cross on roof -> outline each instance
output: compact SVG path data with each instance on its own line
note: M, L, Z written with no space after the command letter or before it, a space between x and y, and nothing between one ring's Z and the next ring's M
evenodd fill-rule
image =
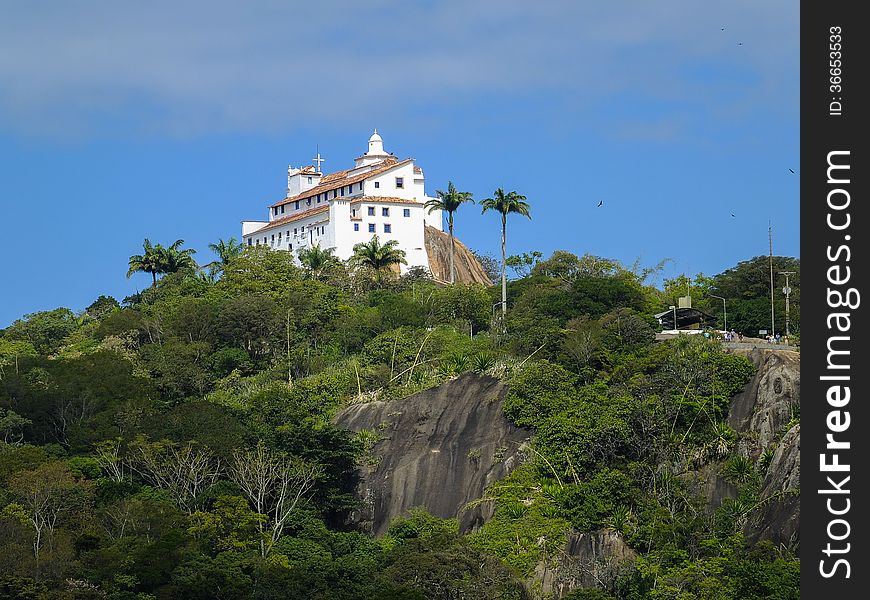
M318 172L322 171L321 170L321 163L326 161L321 156L319 152L319 146L316 151L316 156L312 159L316 166Z

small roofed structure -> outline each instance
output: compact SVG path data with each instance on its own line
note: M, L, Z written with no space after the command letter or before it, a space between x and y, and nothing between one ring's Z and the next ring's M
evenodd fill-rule
M717 320L714 316L708 314L698 309L689 307L679 307L675 309L670 309L654 315L664 330L692 330L699 331L705 328L714 326ZM674 322L675 318L676 313L676 323Z

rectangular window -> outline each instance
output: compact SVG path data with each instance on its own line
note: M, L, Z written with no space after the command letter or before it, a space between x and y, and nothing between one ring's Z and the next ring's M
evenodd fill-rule
M321 203L321 198L319 194L317 198L317 203Z
M303 233L304 235L305 230L305 226L302 226L301 229L301 233Z
M369 224L368 227L368 231L372 233L375 233L375 224Z
M376 189L379 188L380 181L379 183L379 181L375 181L374 184L374 186Z
M252 238L248 238L247 240L247 244L248 246L252 246Z
M290 230L288 229L286 233L286 236L289 241L290 235Z
M293 230L294 235L297 235L298 234L298 230L299 229L295 228Z
M368 216L374 216L375 214L375 207L371 206L367 208L368 213L367 211Z
M357 209L352 209L352 217L356 217Z
M359 223L354 223L354 231L359 231Z
M403 216L406 217L410 217L410 209L406 208L404 209L403 210Z
M382 216L387 217L389 216L389 208L387 207L383 207L382 210Z
M384 233L391 233L391 225L389 224L384 224Z
M274 207L273 210L273 216L277 215L278 213L278 207Z
M311 197L310 199L309 197L306 201L306 203L309 207L311 205L312 201Z
M358 191L362 191L363 189L363 182L359 182L358 187Z
M278 241L280 244L282 237L282 232L279 232L278 235Z
M292 250L293 248L292 242L290 245L289 243L289 250Z
M272 234L271 237L271 242L274 246L275 240L275 234Z
M299 208L299 201L295 201L295 204L294 209L298 210Z
M403 182L403 177L396 177L396 187L397 189L401 189L404 187Z
M333 198L336 198L337 196L337 190L333 190Z
M308 182L309 184L312 183L312 177L308 177Z
M281 210L280 209L281 214L284 214L285 212L285 205L282 204L280 208Z

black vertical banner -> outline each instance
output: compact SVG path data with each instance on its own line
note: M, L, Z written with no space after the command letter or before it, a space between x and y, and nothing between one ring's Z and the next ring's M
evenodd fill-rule
M866 113L870 108L866 85L870 56L870 24L858 14L863 2L823 2L816 0L801 5L801 217L802 309L801 338L801 591L803 598L867 598L870 594L870 531L867 524L870 507L870 365L867 358L870 293L866 284L870 267L865 239L870 232L870 215L867 210L870 167Z

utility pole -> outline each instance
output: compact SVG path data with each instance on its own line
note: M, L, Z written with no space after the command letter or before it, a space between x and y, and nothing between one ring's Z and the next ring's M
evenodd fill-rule
M774 284L772 250L772 227L769 220L769 258L770 280L770 290L771 312L771 328L770 335L775 336L775 323L774 300Z
M785 296L785 319L786 337L790 337L789 318L789 312L790 306L789 301L789 297L792 290L789 284L789 275L796 273L794 272L786 271L784 272L779 272L780 275L785 275L786 279L785 287L782 290Z

